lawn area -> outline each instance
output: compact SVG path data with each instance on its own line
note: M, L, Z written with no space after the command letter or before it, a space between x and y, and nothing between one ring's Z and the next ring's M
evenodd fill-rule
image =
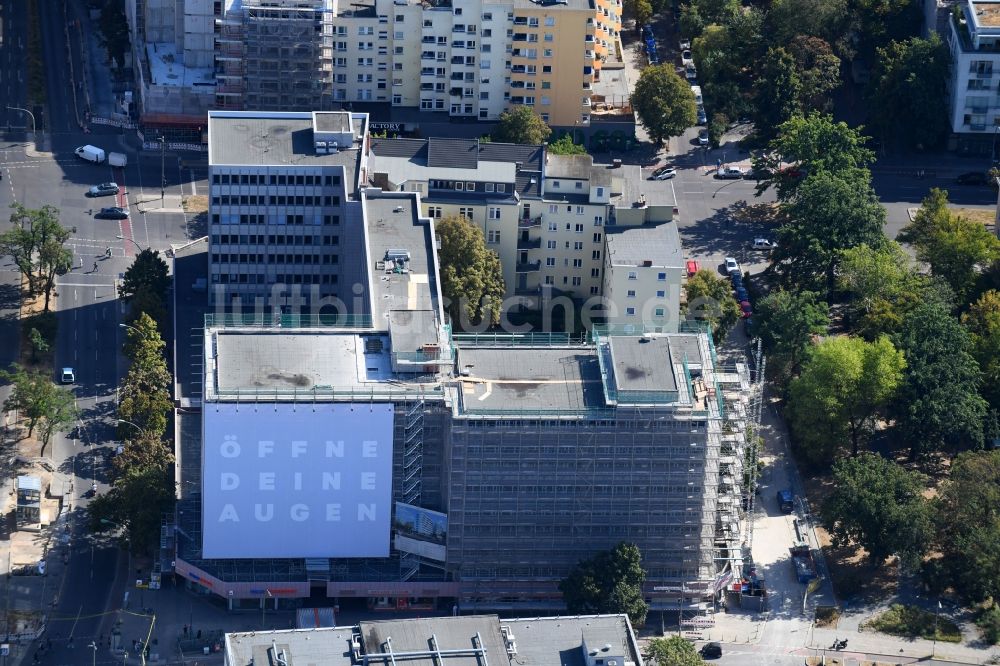
M995 220L996 214L995 210L989 209L969 208L960 207L956 208L950 208L951 212L972 221L980 223L988 227L993 227Z
M957 625L947 618L938 616L934 613L914 606L906 606L899 604L894 604L887 610L861 625L861 629L875 631L903 637L932 639L940 641L956 643L961 642L961 634Z

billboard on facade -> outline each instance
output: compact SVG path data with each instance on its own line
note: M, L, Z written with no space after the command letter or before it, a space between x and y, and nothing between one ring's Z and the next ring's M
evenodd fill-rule
M395 502L395 517L393 523L395 534L395 546L397 550L411 553L439 561L446 561L446 544L448 520L446 514L399 502Z
M204 411L203 469L203 557L210 558L388 557L389 542L392 487L393 406L389 403L359 404L256 404L216 403L207 405Z

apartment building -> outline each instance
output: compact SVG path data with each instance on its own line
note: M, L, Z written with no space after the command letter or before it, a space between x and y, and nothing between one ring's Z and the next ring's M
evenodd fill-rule
M684 272L684 262L676 224L664 223L651 226L630 227L624 226L609 227L606 231L606 245L607 257L603 280L606 320L609 324L637 328L641 324L656 331L677 331L679 322L680 293Z
M214 111L209 114L209 256L212 303L223 293L229 305L251 306L256 299L272 298L271 306L278 307L286 299L304 298L311 301L333 297L350 298L350 285L364 282L352 261L353 253L342 254L341 245L352 245L361 209L357 199L358 183L366 180L367 157L361 145L367 131L367 115L344 112L238 112ZM275 285L295 292L274 294Z
M959 6L962 11L949 17L947 40L952 54L952 70L949 82L950 126L953 133L953 146L963 152L996 155L996 130L1000 123L1000 101L995 92L1000 74L1000 2L985 0L966 0Z

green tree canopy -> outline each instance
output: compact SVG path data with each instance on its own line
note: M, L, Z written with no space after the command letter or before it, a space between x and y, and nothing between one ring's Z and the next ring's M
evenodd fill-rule
M514 105L500 115L498 123L491 135L493 141L503 143L511 143L527 145L533 145L545 143L551 134L551 129L531 107L522 105Z
M174 502L174 480L171 472L173 457L165 445L157 438L143 438L126 442L122 463L116 461L114 482L107 493L97 496L88 507L91 529L95 532L106 532L122 528L133 552L146 553L159 543L161 522L163 514L170 511Z
M803 94L802 83L794 57L783 47L773 47L767 51L760 66L759 75L755 83L755 128L759 136L766 138L774 136L780 126L801 111L800 100Z
M0 254L11 256L21 275L26 280L30 294L44 294L44 311L48 312L56 277L65 273L71 268L72 254L64 245L71 233L69 229L61 226L58 219L59 209L46 204L41 209L28 209L17 202L10 205L13 210L10 219L12 228L0 235Z
M644 625L648 607L643 598L642 587L646 575L641 564L641 553L636 545L629 543L621 543L612 550L599 552L590 559L580 561L567 577L558 585L570 614L627 613L634 626Z
M152 318L144 312L127 331L126 354L132 362L119 390L118 417L131 423L120 424L119 431L123 439L134 438L136 426L148 436L158 439L166 432L173 403L171 397L172 379L163 353L165 345Z
M686 298L686 313L688 318L705 321L711 326L714 339L718 341L723 340L739 319L741 315L739 305L733 297L729 281L720 277L708 269L701 269L684 284Z
M168 273L168 267L166 263L160 256L158 251L147 248L141 251L126 270L119 288L119 296L127 302L143 292L156 296L165 303L171 280Z
M788 221L778 229L778 247L771 252L778 271L786 285L832 293L835 287L837 270L842 260L842 251L864 244L878 249L886 240L883 231L885 212L873 190L866 175L859 170L838 175L823 171L807 176L790 201L781 206Z
M28 423L28 437L32 436L37 428L43 453L55 432L68 430L78 417L78 412L73 394L68 390L53 383L45 373L34 371L27 371L14 364L9 371L0 371L0 379L11 382L12 389L3 406L5 411L17 411Z
M563 155L583 155L587 154L587 150L583 145L574 143L572 136L568 132L549 144L548 149L548 154Z
M648 67L642 70L631 97L631 102L641 122L655 142L660 143L666 138L679 135L688 128L694 125L697 119L695 100L689 84L674 71L673 65L663 64Z
M788 49L796 63L801 83L800 108L807 110L826 110L831 104L830 95L841 84L840 73L841 60L833 52L828 42L820 38L807 35L798 35L789 44Z
M949 132L947 104L948 99L947 82L950 75L951 59L949 48L933 31L929 39L912 37L903 41L896 41L878 50L869 90L868 107L872 127L884 139L914 147L932 148L940 145Z
M645 651L656 666L699 666L705 663L701 656L697 652L693 643L679 636L670 636L670 637L650 639Z
M757 302L754 313L754 319L757 333L770 355L769 367L778 368L778 376L787 377L796 372L811 345L813 336L826 334L829 323L829 307L816 293L807 291L788 291L779 289L772 292Z
M818 466L830 464L843 444L850 444L851 452L856 455L874 432L877 420L895 394L902 379L905 362L902 355L885 336L870 343L854 337L839 336L826 339L811 348L800 375L791 382L789 389L789 424L796 436L796 440L805 458L811 463Z
M439 257L443 296L453 324L461 330L480 325L491 326L499 323L501 307L505 289L501 265L498 255L486 247L482 230L461 216L450 216L436 221L435 227L440 243Z
M983 395L994 409L1000 408L1000 291L990 290L980 296L978 300L971 304L968 310L962 317L962 321L968 331L971 344L971 352L979 365L983 378Z
M943 555L942 561L950 583L963 597L973 602L1000 599L1000 486L1000 449L986 452L962 453L954 461L935 507L937 530L936 544Z
M971 353L971 341L968 333L949 311L935 304L918 305L906 318L900 332L896 337L897 345L905 353L907 366L894 409L901 440L909 445L911 459L942 449L962 450L977 447L982 444L987 406L978 391L981 379L980 369Z
M926 550L932 535L931 511L929 503L922 496L925 486L923 477L875 454L864 452L857 456L839 460L833 467L833 491L821 506L821 517L836 546L851 544L863 547L867 552L869 560L874 566L881 566L889 556L898 556L903 563L909 566L915 565Z
M851 179L866 180L867 176L862 170L875 160L875 154L865 146L867 139L861 132L861 128L852 128L843 122L836 122L828 115L813 113L806 116L796 116L781 124L777 129L777 136L769 143L769 150L753 158L754 169L768 176L760 180L757 190L759 195L767 188L774 185L779 201L787 201L793 198L803 180L802 174L812 175L825 172ZM783 168L784 163L792 163L795 168Z
M976 287L981 272L1000 258L1000 240L982 224L952 213L947 209L947 192L934 188L924 200L913 221L901 230L899 237L902 241L911 243L916 250L918 259L929 264L932 272L947 281L960 303L966 303Z

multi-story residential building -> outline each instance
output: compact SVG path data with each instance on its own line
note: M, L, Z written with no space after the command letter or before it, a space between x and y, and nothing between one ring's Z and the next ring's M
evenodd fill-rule
M639 323L658 331L677 331L681 284L684 273L684 263L676 224L665 224L631 227L624 226L610 227L606 230L607 259L604 276L603 291L605 302L606 321L610 324L638 327Z
M366 181L367 155L361 143L367 135L367 115L344 112L236 112L214 111L209 114L209 276L213 303L222 292L230 305L238 297L241 306L252 305L256 298L271 297L271 306L277 307L274 288L292 290L311 301L340 295L359 280L351 263L353 254L341 252L344 245L351 246L351 234L357 234L360 204L357 199L358 183ZM296 294L286 293L282 298L297 298Z
M620 57L621 0L371 0L371 4L340 5L332 0L167 0L131 0L137 42L153 49L142 56L149 66L142 71L143 113L166 112L170 101L160 89L166 85L179 114L202 118L207 108L273 110L326 110L353 102L378 102L482 120L494 120L512 104L531 105L549 125L577 129L589 127L595 104L602 114L619 110L594 83L599 81L603 61ZM175 103L186 94L195 101L179 106ZM161 60L172 69L159 74Z
M949 82L950 126L953 133L953 146L961 151L996 155L996 131L1000 123L1000 98L996 95L997 82L1000 77L1000 2L985 0L965 0L960 6L961 12L950 17L948 39L952 57L952 70Z

